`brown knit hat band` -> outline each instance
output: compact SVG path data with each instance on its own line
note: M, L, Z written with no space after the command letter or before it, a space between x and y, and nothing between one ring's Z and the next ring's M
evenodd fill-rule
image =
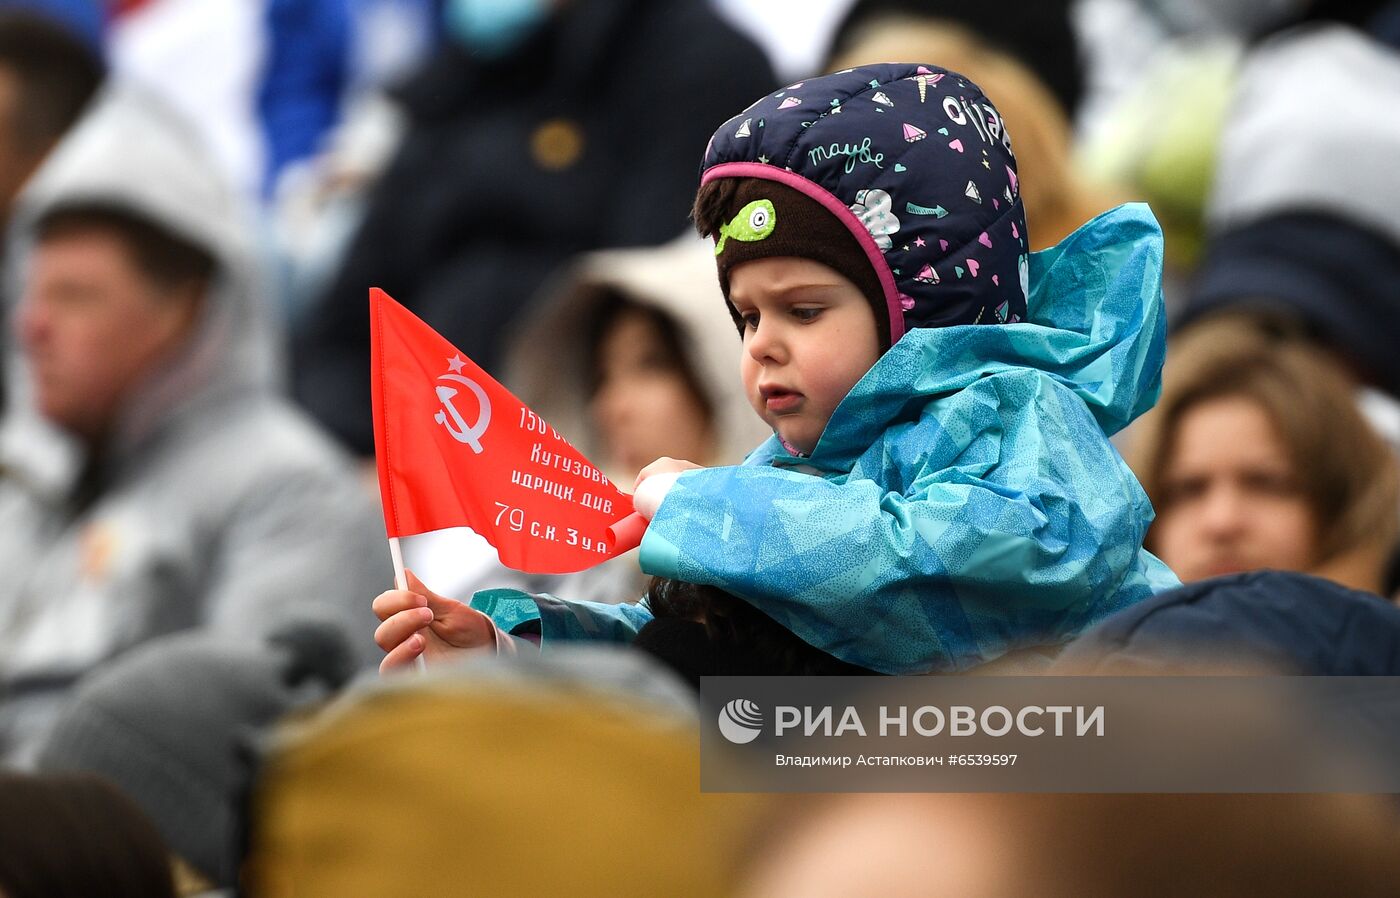
M731 270L742 263L770 257L799 257L816 261L833 269L855 284L872 307L883 348L890 347L890 327L883 288L864 250L844 224L814 200L783 184L758 178L741 178L723 217L723 224L715 235L717 271L723 294L728 302ZM742 332L742 322L731 302L728 309Z

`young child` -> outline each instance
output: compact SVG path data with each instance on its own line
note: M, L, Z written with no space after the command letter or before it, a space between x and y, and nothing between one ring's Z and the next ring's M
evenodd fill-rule
M763 98L719 128L706 152L695 213L698 230L714 238L720 282L743 339L739 370L750 401L775 434L737 467L707 468L663 458L642 472L634 502L652 520L640 550L645 572L738 597L805 643L845 664L895 674L967 670L1021 649L1062 644L1102 617L1179 582L1140 545L1153 514L1144 493L1107 438L1152 405L1159 391L1163 341L1160 231L1146 207L1127 205L1095 218L1051 250L1029 255L1015 162L1006 128L989 100L970 81L936 67L892 64L860 67L801 82ZM385 669L475 646L518 647L504 634L533 632L550 642L582 638L629 640L653 617L647 602L609 607L502 591L478 592L471 607L426 593L415 580L412 590L384 592L375 602Z

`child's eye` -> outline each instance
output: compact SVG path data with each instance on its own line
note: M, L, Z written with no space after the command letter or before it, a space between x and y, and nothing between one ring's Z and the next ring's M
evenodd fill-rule
M1184 477L1166 481L1163 485L1161 504L1163 508L1170 505L1192 501L1200 498L1207 490L1209 485L1205 477Z
M759 313L755 312L749 312L740 316L747 330L756 330L759 323Z
M1299 491L1294 480L1287 472L1267 471L1249 471L1242 478L1244 487L1252 492L1274 496L1289 496L1296 495Z
M792 313L798 320L806 322L814 320L818 317L822 310L818 308L793 308Z

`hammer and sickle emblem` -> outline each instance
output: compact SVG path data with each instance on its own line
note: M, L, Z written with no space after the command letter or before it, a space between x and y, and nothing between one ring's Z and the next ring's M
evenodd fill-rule
M484 391L477 383L466 377L451 373L440 376L438 380L449 380L464 385L475 395L480 407L480 416L476 423L469 426L463 418L453 402L460 391L454 387L441 385L436 386L436 394L444 408L435 414L435 421L446 428L453 438L460 442L467 444L479 455L483 450L479 440L486 430L490 420L491 411L489 399Z

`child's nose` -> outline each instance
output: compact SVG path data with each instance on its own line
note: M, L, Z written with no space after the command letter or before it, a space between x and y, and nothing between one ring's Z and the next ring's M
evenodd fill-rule
M1204 499L1199 524L1202 532L1212 538L1224 538L1236 536L1247 523L1250 510L1239 490L1228 484L1216 484Z
M594 421L594 425L600 429L606 429L617 425L628 416L632 405L631 391L626 383L612 377L599 385L593 396L590 408Z
M777 325L761 320L750 336L747 345L747 351L754 360L760 362L773 362L780 363L785 360L786 349Z

